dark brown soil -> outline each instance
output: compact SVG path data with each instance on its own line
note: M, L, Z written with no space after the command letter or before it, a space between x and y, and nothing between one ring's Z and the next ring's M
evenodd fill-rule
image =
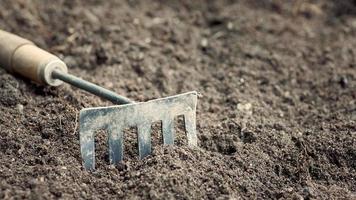
M183 144L172 147L163 147L155 141L154 154L143 160L138 160L134 133L127 133L125 161L118 166L108 166L104 134L98 134L97 170L93 173L83 170L79 149L77 118L79 110L86 107L111 105L105 101L67 85L56 88L40 86L18 76L13 76L0 69L0 199L24 198L41 199L63 198L68 199L148 198L159 199L215 199L252 198L267 199L272 198L317 199L356 198L356 5L353 0L287 1L268 0L220 1L124 1L68 0L50 1L2 0L0 4L0 28L15 33L32 40L40 46L61 57L68 65L71 73L99 84L138 101L143 101L193 90L200 92L197 119L199 135L199 149L189 149Z

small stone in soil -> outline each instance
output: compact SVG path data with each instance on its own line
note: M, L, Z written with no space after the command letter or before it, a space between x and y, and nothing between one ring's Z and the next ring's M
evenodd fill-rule
M17 103L16 108L20 114L23 114L24 106L22 104L18 104Z
M340 84L342 88L346 88L348 84L348 81L346 77L341 77L339 81L339 85Z

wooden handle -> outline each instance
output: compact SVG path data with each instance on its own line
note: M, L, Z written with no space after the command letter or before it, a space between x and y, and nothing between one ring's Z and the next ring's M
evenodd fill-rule
M41 84L47 84L52 86L56 86L61 85L62 81L52 78L52 74L53 70L59 70L67 73L67 67L64 62L54 55L47 52L41 49L35 45L30 41L13 34L0 30L0 67L4 68L8 71L12 73L17 73L34 81Z

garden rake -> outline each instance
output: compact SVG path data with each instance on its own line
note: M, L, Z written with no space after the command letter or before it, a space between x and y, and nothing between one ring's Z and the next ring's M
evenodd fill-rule
M123 158L123 142L124 138L123 133L124 129L130 127L137 127L139 157L142 158L151 154L151 124L161 120L164 145L174 144L175 133L174 128L174 117L183 115L186 132L189 146L197 146L196 123L196 116L197 94L195 91L159 99L138 103L130 100L111 91L67 73L67 65L57 57L39 48L30 41L10 33L0 30L0 67L5 68L8 72L17 73L34 81L40 84L54 86L58 86L65 82L98 96L108 100L119 105L105 107L85 108L80 111L79 118L79 130L81 153L83 160L84 168L88 170L95 170L95 151L94 136L96 131L104 129L108 132L109 154L110 164L118 164Z

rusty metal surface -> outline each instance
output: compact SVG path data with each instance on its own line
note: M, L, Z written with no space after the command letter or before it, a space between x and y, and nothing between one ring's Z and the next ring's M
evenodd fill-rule
M130 127L137 127L139 157L143 158L151 153L151 125L153 122L162 121L162 128L164 144L166 145L174 143L174 116L183 115L188 142L188 146L197 146L196 123L196 115L197 93L195 91L168 97L153 100L146 102L106 107L86 108L80 111L80 137L81 153L83 160L85 169L90 170L95 170L95 152L94 135L97 130L102 129L108 130L109 138L109 155L111 164L116 164L123 159L123 150L124 146L123 135L123 129Z

